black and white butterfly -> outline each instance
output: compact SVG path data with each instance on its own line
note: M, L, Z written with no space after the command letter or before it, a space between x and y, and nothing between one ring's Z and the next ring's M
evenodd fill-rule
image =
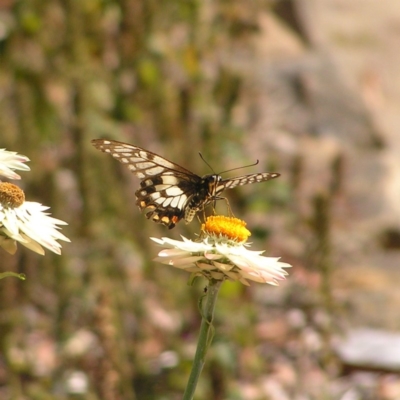
M140 187L135 194L137 198L136 203L141 210L147 210L146 217L164 225L171 229L182 219L187 223L191 222L197 212L203 210L206 205L223 198L218 195L224 190L247 184L266 181L278 177L280 173L259 173L246 175L230 179L223 179L220 175L212 174L201 177L174 163L156 154L142 148L126 143L103 139L96 139L91 142L98 149L109 154L126 166L141 179Z

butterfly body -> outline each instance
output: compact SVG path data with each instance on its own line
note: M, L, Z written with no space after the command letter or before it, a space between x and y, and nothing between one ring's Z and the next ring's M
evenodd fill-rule
M252 174L225 180L219 175L213 174L201 177L170 161L156 154L136 146L125 143L103 139L96 139L91 142L96 148L111 155L130 169L136 175L141 179L140 186L135 193L137 199L136 203L141 210L146 210L146 217L162 224L171 229L183 218L187 224L192 221L197 212L203 210L205 206L216 200L221 199L220 195L223 190L250 183L266 181L278 177L279 173L264 173Z

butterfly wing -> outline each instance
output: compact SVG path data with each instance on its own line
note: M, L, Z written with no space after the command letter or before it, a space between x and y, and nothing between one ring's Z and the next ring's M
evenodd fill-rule
M281 175L278 173L274 173L267 172L263 173L250 174L229 179L221 180L218 185L216 189L216 193L217 195L226 189L231 189L238 186L267 181L278 177Z
M171 229L185 216L186 208L190 200L197 191L201 185L202 180L199 176L172 162L156 154L133 145L116 141L101 139L96 139L91 142L96 148L111 155L117 160L124 164L137 176L141 179L140 188L135 192L137 199L136 203L142 211L147 209L146 217L153 219L153 221L162 223Z

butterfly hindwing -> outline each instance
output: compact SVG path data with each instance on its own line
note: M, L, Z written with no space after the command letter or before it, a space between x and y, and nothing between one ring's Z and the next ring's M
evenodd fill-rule
M187 203L192 196L193 188L196 187L196 181L191 179L193 177L174 175L172 171L168 171L156 176L142 180L140 184L140 188L135 192L137 199L136 203L141 210L149 210L146 214L147 218L151 218L156 222L160 222L171 228L184 217Z

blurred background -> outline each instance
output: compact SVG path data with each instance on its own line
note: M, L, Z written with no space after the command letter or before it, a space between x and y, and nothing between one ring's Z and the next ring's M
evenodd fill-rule
M149 149L201 175L211 172L198 155L199 151L216 172L261 161L257 166L223 176L268 171L282 173L279 179L226 192L235 215L248 223L253 248L293 265L287 280L278 287L253 283L250 287L224 282L216 310L216 333L195 397L200 400L400 399L400 328L398 283L400 279L400 145L398 127L400 123L400 9L396 0L201 1L107 0L0 0L0 147L29 156L31 172L22 172L20 184L28 200L50 205L52 215L69 223L62 231L72 242L63 244L61 257L47 252L44 258L21 247L13 257L0 249L0 270L26 273L26 282L11 278L0 280L0 399L47 399L162 400L181 399L190 371L200 320L197 304L207 282L199 279L193 287L187 286L188 274L151 261L158 251L148 237L195 237L200 225L180 223L172 232L148 220L137 209L134 193L140 181L115 160L91 147L91 138L106 138L128 142ZM226 214L224 201L216 209Z

